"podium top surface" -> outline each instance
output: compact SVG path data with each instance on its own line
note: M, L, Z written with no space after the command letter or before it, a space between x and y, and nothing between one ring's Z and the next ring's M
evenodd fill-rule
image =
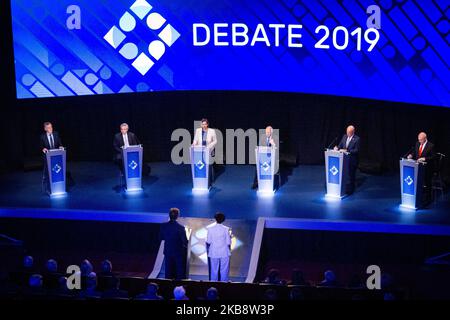
M122 146L122 150L123 148L124 150L132 148L133 149L138 148L142 148L142 145L140 144L138 145L129 145L128 147Z
M56 149L51 149L47 150L46 154L50 154L48 155L55 154L59 154L64 153L67 151L63 148L58 148Z
M349 155L350 153L346 151L337 150L331 149L325 149L325 153L328 153L338 155L342 154L343 155Z
M404 164L415 165L413 164L420 165L425 165L428 163L424 161L418 161L414 159L402 158L401 157L400 162Z
M200 150L200 151L209 149L209 147L208 146L198 145L191 145L190 148L192 150Z
M255 150L262 150L266 152L268 151L266 150L275 150L278 148L275 146L257 146L256 145Z

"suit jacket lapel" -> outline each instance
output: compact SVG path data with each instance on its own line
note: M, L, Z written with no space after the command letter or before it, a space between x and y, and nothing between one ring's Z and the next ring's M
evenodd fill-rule
M424 157L428 151L429 145L428 141L425 145L425 146L422 151L422 155L420 156Z

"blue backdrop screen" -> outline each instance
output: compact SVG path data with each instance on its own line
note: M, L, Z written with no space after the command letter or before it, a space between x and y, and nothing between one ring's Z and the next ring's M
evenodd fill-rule
M12 0L13 27L17 98L87 95L168 90L259 90L310 93L347 96L450 107L449 34L449 0L368 1L364 0L105 0Z

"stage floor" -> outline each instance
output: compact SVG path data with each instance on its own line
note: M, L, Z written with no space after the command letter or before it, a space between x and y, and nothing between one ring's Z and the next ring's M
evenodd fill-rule
M426 209L416 211L399 209L400 194L399 175L374 176L358 173L358 188L354 194L342 200L329 200L325 198L324 171L323 166L300 166L293 169L283 180L281 188L271 197L258 197L256 191L251 189L254 176L254 166L238 165L225 166L216 178L214 185L209 194L194 195L191 190L192 186L190 166L186 165L177 166L167 162L151 164L152 170L151 175L143 179L143 192L135 194L126 194L117 190L118 178L117 168L112 163L88 162L68 162L68 168L75 182L65 198L50 198L41 192L41 171L23 172L13 173L0 176L0 213L27 211L30 216L33 209L37 216L44 211L51 216L51 212L72 211L97 211L102 213L97 217L107 217L108 213L129 213L133 216L144 218L151 215L164 219L170 207L179 207L184 217L211 218L217 210L223 211L229 219L255 220L259 217L281 218L324 219L334 221L348 221L381 222L414 225L433 225L450 226L450 198L447 194Z

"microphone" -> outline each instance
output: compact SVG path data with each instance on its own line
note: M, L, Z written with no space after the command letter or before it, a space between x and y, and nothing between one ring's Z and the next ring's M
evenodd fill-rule
M403 158L407 158L409 154L410 154L414 147L411 147L403 157Z
M338 138L338 136L336 136L333 140L327 147L326 149L330 149L333 144L335 143Z

